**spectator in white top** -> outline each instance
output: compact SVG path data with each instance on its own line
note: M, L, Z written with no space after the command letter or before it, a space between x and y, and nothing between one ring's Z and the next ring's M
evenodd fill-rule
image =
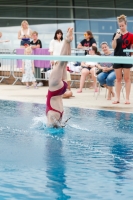
M20 47L23 48L28 45L30 45L30 39L32 36L32 31L29 27L29 25L27 21L25 20L23 21L22 21L21 25L21 29L18 33L18 39L20 39L21 40Z
M63 44L63 34L62 30L58 29L55 33L54 39L52 39L50 43L49 48L50 55L60 55ZM54 65L54 61L51 61L51 65L53 66Z

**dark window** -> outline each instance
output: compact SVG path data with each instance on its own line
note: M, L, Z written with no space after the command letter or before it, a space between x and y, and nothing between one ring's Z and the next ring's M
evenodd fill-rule
M111 19L116 19L115 15L115 11L114 10L104 9L90 9L90 18L95 19L105 19L103 18L108 19L106 18Z
M51 20L53 21L49 20L41 20L29 19L27 20L30 26L33 25L38 25L36 26L41 25L42 27L44 23L44 25L47 24L53 29L50 30L54 30L57 29L57 20ZM1 19L0 22L0 26L3 27L18 26L20 27L21 26L21 22L25 19L12 19L8 18L10 19ZM40 27L38 31L41 32L42 29L44 33L44 30L47 34L49 31L49 29L47 28L43 29L43 26L40 30ZM9 31L10 32L14 31L11 27Z
M90 20L76 20L75 23L76 32L84 32L88 30L90 30L89 21Z
M56 8L47 8L41 7L43 8L39 7L38 8L36 7L28 7L28 17L39 18L56 18L57 17L56 12Z
M75 18L80 19L88 19L89 17L89 9L83 9L75 8L74 10L75 14Z
M9 6L11 7L5 6L0 6L0 17L17 17L15 18L20 17L21 17L25 18L26 16L26 8L25 7L17 6L19 7L13 6Z
M16 0L0 0L0 5L26 5L26 2L28 1L24 0L18 0L20 1Z
M101 1L97 0L88 0L89 2L89 6L92 7L104 7L113 8L114 6L114 0L108 0L110 1L106 0L99 0Z
M129 8L133 8L133 1L131 0L125 0L127 1L123 0L115 0L116 9L117 8L126 8L124 9Z
M82 34L76 34L76 48L78 44L84 39L84 35Z
M70 0L57 0L57 5L60 6L71 6L71 2L73 1Z
M69 8L58 8L58 13L57 11L58 15L57 17L60 18L72 18L72 10Z
M21 22L24 20L20 19L12 19L8 18L10 19L0 19L0 26L3 27L17 26L21 26ZM12 28L10 28L8 33L14 31Z
M113 35L112 34L108 35L106 34L104 34L95 36L95 37L99 38L95 41L97 41L97 46L100 47L100 44L104 41L108 42L109 47L112 48L112 44L111 46L112 41L112 37Z
M128 21L127 26L128 31L133 33L133 22L129 22Z
M61 29L64 35L64 37L66 33L68 28L71 27L75 28L74 27L74 22L71 20L64 20L66 21L62 20L58 20L57 23L58 30L59 29Z
M43 30L43 33L45 31L47 34L49 32L49 25L51 29L50 31L53 30L55 30L57 27L57 20L41 20L29 19L28 22L30 25L38 25L36 26L40 25L43 26L43 25L44 23L44 27L46 23L47 26L48 23L48 25L47 29L45 26L45 28L44 30L43 27L42 28L41 30L39 27L39 32L41 32Z
M112 33L116 32L117 27L116 24L117 24L116 21L107 21L101 20L103 21L99 20L97 20L93 21L95 20L90 20L90 27L92 31L93 32L102 34L103 33Z
M84 7L88 6L88 4L87 0L74 0L74 6L80 6Z
M116 10L116 15L119 16L123 14L127 16L127 20L133 20L133 11L127 10L123 10L125 9L121 10L123 9L119 10Z
M99 33L114 33L116 30L116 19L114 10L104 9L90 9L90 27L92 31L92 32Z
M27 0L28 5L37 5L50 6L56 6L56 0Z

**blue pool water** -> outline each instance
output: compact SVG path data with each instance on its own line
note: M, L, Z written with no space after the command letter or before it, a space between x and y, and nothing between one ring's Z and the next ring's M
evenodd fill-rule
M59 200L65 200L69 199L76 200L114 200L118 199L123 200L133 200L133 114L125 113L92 110L73 108L65 108L65 118L71 117L67 126L63 129L49 129L45 128L46 118L44 113L45 105L5 101L0 101L0 187L0 200Z

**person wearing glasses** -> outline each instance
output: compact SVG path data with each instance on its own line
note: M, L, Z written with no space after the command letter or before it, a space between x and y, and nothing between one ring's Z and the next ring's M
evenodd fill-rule
M93 81L93 87L96 93L98 91L97 86L95 72L95 68L98 63L96 62L81 62L81 66L82 68L80 82L80 87L77 91L77 93L82 93L82 89L84 85L86 78L90 73ZM92 46L89 50L88 53L89 54L85 56L97 56L101 55L96 46Z
M125 49L129 49L133 47L133 34L129 32L128 33L127 26L127 20L125 15L120 15L117 19L118 25L120 29L118 29L116 33L114 33L112 41L112 46L114 50L114 56L131 56L131 54L127 54L127 53L122 51ZM129 98L131 86L130 75L130 69L132 66L132 64L129 64L115 63L114 66L113 65L116 75L116 99L113 103L113 104L117 104L120 103L120 96L122 77L123 76L125 82L126 98L125 104L130 104L130 102Z
M115 94L113 90L114 82L116 78L115 72L113 68L113 63L99 63L97 66L100 71L98 72L100 72L97 77L97 79L102 87L106 87L108 90L107 100L111 100L111 98L115 96ZM101 45L100 45L103 52L102 56L114 56L114 53L110 51L109 47L107 42L102 42Z
M86 39L84 39L79 43L77 47L78 49L82 49L85 50L85 55L87 55L87 51L90 47L95 46L96 46L96 40L95 40L91 31L86 31L84 34L84 38Z

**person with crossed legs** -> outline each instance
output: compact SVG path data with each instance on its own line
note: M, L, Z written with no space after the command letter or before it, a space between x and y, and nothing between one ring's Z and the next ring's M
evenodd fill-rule
M86 61L88 62L81 62L82 71L81 72L80 85L79 90L78 88L77 93L82 93L82 91L86 78L90 73L93 81L93 87L95 92L98 92L97 83L97 81L95 75L95 67L96 67L98 63L96 62L92 62ZM89 56L99 56L101 55L96 46L92 46L89 50L87 55L85 56L88 56L88 60L89 60Z
M99 82L101 86L106 87L108 91L107 100L111 100L111 98L115 96L115 94L113 90L114 82L116 78L115 72L113 68L113 63L99 63L97 66L100 71L100 72L97 77L97 79ZM102 56L113 56L114 54L114 53L110 51L109 46L107 42L102 42L101 45L100 45L103 52Z

